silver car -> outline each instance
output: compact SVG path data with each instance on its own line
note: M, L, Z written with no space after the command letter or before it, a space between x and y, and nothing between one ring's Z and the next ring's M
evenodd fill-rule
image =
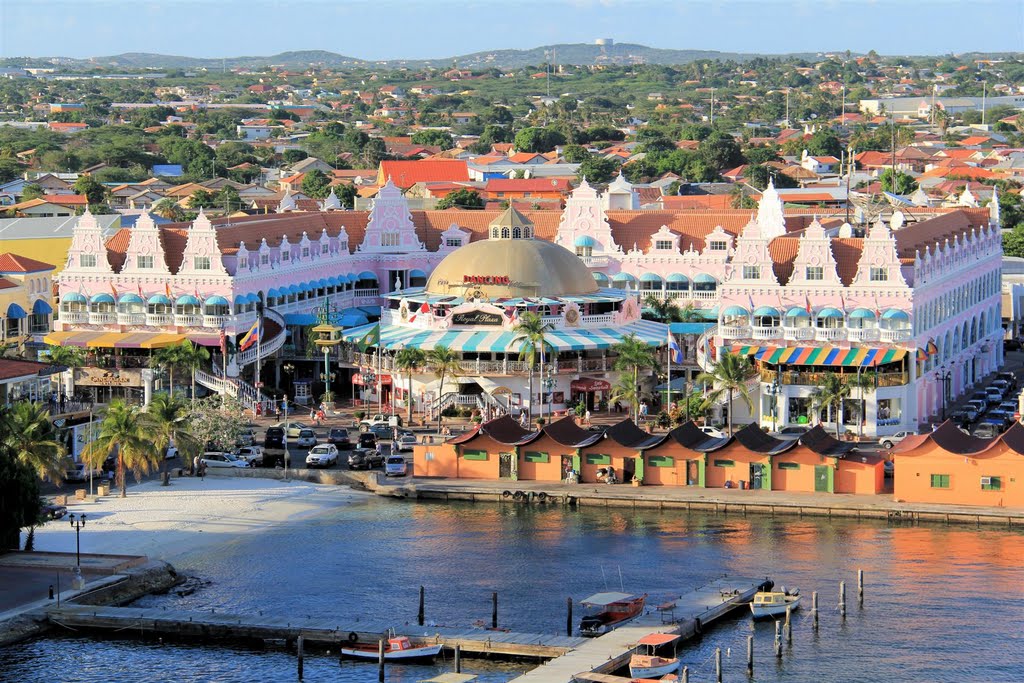
M337 464L338 458L338 449L332 444L315 445L310 451L306 458L306 463L307 467L328 467Z
M202 455L200 462L210 468L244 468L251 467L249 463L236 457L232 453L218 452L207 452Z
M299 447L306 448L315 446L317 443L317 438L314 431L310 429L302 429L299 433L295 443Z
M406 451L412 451L417 442L416 436L411 432L402 432L395 442L395 450L399 452Z

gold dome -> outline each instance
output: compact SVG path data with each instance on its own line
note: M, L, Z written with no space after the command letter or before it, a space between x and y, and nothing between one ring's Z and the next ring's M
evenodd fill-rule
M425 288L428 293L439 295L480 296L487 298L550 297L570 296L594 293L598 287L589 269L578 256L565 248L545 240L533 239L487 239L467 244L446 256L431 273Z

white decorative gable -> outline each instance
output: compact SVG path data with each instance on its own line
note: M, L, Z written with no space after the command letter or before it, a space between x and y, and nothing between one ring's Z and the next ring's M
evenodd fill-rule
M727 276L728 282L758 285L774 285L778 284L773 268L773 264L768 247L770 239L763 237L760 224L752 219L746 226L736 241L736 246L731 269Z
M169 270L165 260L164 253L159 237L159 230L149 213L144 212L140 216L132 229L129 244L126 251L126 258L121 272L140 275L153 274L168 275Z
M112 274L113 270L108 260L102 230L97 220L87 208L85 212L78 220L73 231L72 241L68 251L67 270L81 271L100 274Z
M811 285L841 285L837 270L837 266L831 247L831 240L816 218L806 229L799 241L798 253L795 258L793 272L788 284Z
M196 276L227 275L227 272L221 259L221 253L216 240L216 230L201 208L200 213L193 222L188 232L188 239L183 254L183 259L178 274L184 274Z
M393 184L389 178L388 182L381 188L373 202L363 243L357 249L361 252L389 253L400 252L425 251L426 247L418 238L406 200L398 187Z
M456 223L452 223L446 230L441 233L441 241L438 251L444 253L452 251L469 243L471 235L469 231L461 229Z
M622 255L622 250L614 241L609 223L605 214L602 199L594 189L584 180L567 200L565 208L561 216L555 239L556 243L572 251L576 249L576 241L588 242L587 238L597 244L592 249L592 255Z
M768 185L764 191L759 203L756 219L761 228L762 235L769 240L786 233L783 203L770 178Z
M295 199L291 191L290 187L286 187L285 193L279 203L277 209L277 213L282 213L292 211L294 211L296 207Z
M670 231L667 226L662 225L656 233L651 238L650 254L665 255L673 255L679 253L679 235Z
M639 199L638 194L634 192L633 187L624 177L620 169L619 174L609 185L603 196L603 201L604 209L609 210L639 210Z
M340 200L335 193L332 186L330 193L320 205L321 211L327 211L340 210L342 207Z
M901 265L897 250L896 242L891 230L884 222L878 221L872 227L863 242L863 248L856 275L852 284L854 286L906 286L907 284L901 272Z

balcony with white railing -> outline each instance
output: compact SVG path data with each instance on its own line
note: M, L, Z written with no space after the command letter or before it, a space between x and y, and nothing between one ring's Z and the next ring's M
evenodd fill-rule
M147 326L162 327L170 326L174 324L174 317L172 314L168 314L146 313L146 322Z
M585 315L580 318L582 324L587 325L596 325L600 324L605 325L610 324L614 324L615 320L615 313L604 313L606 314Z
M201 327L203 322L203 316L198 314L179 314L175 313L173 317L174 323L176 326L183 327Z
M781 339L783 335L783 327L773 327L755 326L752 328L753 332L752 338L756 340L764 340Z
M357 298L366 298L371 297L375 298L380 296L379 288L370 288L366 289L358 289L354 290L354 296Z
M96 325L111 325L117 323L117 313L113 312L90 312L88 315L88 323Z
M609 262L609 256L579 256L585 265L591 267L601 267L606 266Z
M847 339L852 343L878 341L880 336L878 328L848 328L848 332Z
M117 314L117 324L122 325L130 325L134 326L146 324L146 314L142 312L121 312Z
M81 324L88 323L90 314L86 311L60 311L59 314L58 320L63 323L74 324Z
M815 328L814 333L815 340L828 342L846 339L847 328L843 327L838 327L834 328Z
M746 339L750 338L752 334L752 330L750 325L724 325L720 327L720 333L723 339Z
M906 329L896 329L890 330L884 329L880 330L880 341L884 343L898 343L911 341L912 335L912 330L908 328Z
M216 328L218 329L224 326L232 320L232 316L222 315L204 315L202 319L203 321L203 326L207 328Z
M689 298L696 300L711 301L718 299L718 292L715 290L690 290Z
M808 326L806 327L791 327L783 326L783 338L787 340L796 341L803 341L812 340L814 337L814 328Z

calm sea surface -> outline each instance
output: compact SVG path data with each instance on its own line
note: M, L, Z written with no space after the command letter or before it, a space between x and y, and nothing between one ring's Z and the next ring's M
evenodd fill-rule
M607 588L624 590L651 593L651 601L693 588L722 574L771 578L808 596L794 620L794 644L779 663L771 655L774 626L736 617L707 630L702 641L687 642L681 655L696 682L714 680L714 647L723 648L726 681L749 681L744 673L746 636L755 634L756 681L814 682L1024 681L1024 534L1016 532L765 517L720 517L687 513L396 502L374 498L297 524L281 526L225 544L220 552L179 565L180 570L211 582L190 596L150 596L136 604L240 612L336 615L341 623L392 620L397 626L415 620L418 586L426 586L426 619L450 626L490 619L490 591L500 591L500 625L514 630L555 633L564 629L566 596L578 599ZM235 647L148 643L130 639L47 637L0 650L0 681L240 682L295 680L295 656L276 650L261 652ZM375 682L375 665L338 663L335 657L314 653L306 658L305 681ZM529 665L469 660L462 670L479 674L481 683L508 681ZM450 662L432 666L390 667L387 681L411 683L451 669ZM810 592L820 592L820 629L815 635L810 624ZM844 623L836 608L839 581L847 581L849 609ZM866 601L862 610L856 606L856 569L866 570Z

